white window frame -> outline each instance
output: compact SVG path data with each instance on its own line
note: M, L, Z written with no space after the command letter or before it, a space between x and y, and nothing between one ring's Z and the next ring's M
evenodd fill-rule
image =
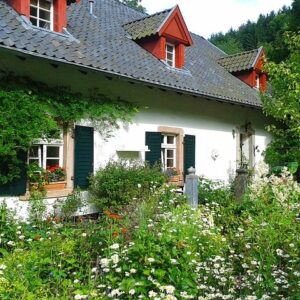
M260 76L257 72L256 75L255 81L256 87L255 85L256 89L259 89L260 87Z
M166 43L166 58L165 60L168 65L174 68L175 68L175 47L176 49L175 45L170 43ZM172 60L168 59L168 54L171 54L172 56ZM168 51L168 47L172 47L172 52Z
M32 7L37 9L37 16L34 16L30 14L30 19L34 18L37 22L37 25L33 25L40 28L44 28L40 26L39 27L40 21L42 21L50 24L50 30L53 31L54 27L54 16L53 9L54 11L53 4L53 0L37 0L37 5L33 5L30 0L30 8ZM50 20L47 20L40 18L40 10L41 10L45 11L50 12ZM40 1L45 1L50 3L51 4L50 9L51 10L47 10L40 7Z
M237 167L241 167L241 164L246 165L250 168L253 168L255 164L255 153L254 149L255 145L255 132L252 128L251 126L245 130L245 126L241 126L236 129L236 137L237 137L236 141L237 153L236 151L237 157ZM243 137L246 143L245 147L243 147ZM246 159L246 161L243 160Z
M46 170L47 166L47 159L58 159L59 163L58 165L63 168L63 141L54 139L52 140L36 140L33 144L33 146L38 146L38 157L30 157L28 154L28 163L29 165L31 159L38 159L39 163L39 166ZM47 148L49 147L59 147L59 156L57 157L47 157Z
M166 171L168 169L172 169L176 168L177 164L177 158L176 154L177 150L177 136L173 134L163 134L163 142L161 146L162 150L161 156L162 156L161 160L163 165L163 169ZM168 150L173 150L173 158L172 156L173 162L174 162L172 167L167 167L167 162L168 158L167 154ZM168 137L173 137L174 139L174 143L171 144L167 142Z

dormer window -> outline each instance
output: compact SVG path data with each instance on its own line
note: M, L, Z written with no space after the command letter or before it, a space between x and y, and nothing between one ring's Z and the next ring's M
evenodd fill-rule
M33 25L42 28L53 30L53 4L51 0L50 1L44 0L30 0L30 20Z
M167 43L166 46L166 62L169 66L174 67L175 67L175 46L173 44Z
M180 10L178 6L152 15L148 15L143 18L124 24L123 26L126 31L131 37L135 41L142 47L167 65L173 68L180 69L184 68L185 52L185 48L193 45L192 38L189 32Z
M228 55L221 57L218 61L220 65L226 69L226 70L252 88L256 89L262 92L265 92L267 88L267 75L263 69L266 60L263 48L261 46L259 49L255 49L250 51L243 52L232 55Z

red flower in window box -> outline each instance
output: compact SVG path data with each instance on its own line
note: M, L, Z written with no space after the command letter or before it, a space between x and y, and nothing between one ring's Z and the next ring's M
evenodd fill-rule
M65 169L59 166L59 165L56 165L52 166L48 166L46 167L48 175L49 182L51 182L64 181L66 177L66 173Z

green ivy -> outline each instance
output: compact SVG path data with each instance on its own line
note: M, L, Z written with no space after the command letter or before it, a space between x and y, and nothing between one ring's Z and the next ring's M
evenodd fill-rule
M73 93L68 88L58 88L54 89L39 83L35 83L23 78L3 77L0 84L0 184L5 184L11 182L14 178L18 178L22 162L19 158L21 153L27 152L31 146L33 141L42 137L46 139L52 137L61 127L66 131L77 121L84 119L88 119L92 121L95 128L105 137L111 136L114 130L118 128L118 121L130 122L137 109L134 105L120 100L112 100L94 91L89 97L83 97L82 95Z

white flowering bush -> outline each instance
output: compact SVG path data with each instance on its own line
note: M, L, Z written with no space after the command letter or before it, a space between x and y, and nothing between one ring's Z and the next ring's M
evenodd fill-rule
M139 223L132 237L132 241L124 244L113 244L103 250L100 255L99 278L101 282L100 289L104 297L122 299L194 299L200 292L198 285L204 284L203 277L207 275L207 281L223 290L223 283L219 286L219 277L212 273L205 273L205 269L201 268L203 262L209 263L212 258L218 261L218 257L223 257L227 250L227 244L222 238L219 230L214 225L212 217L206 211L196 210L184 205L174 205L179 202L179 197L173 194L172 199L163 200L163 196L159 193L169 193L165 189L158 192L158 198L162 200L158 202L155 215ZM142 212L137 208L137 214Z
M278 204L286 208L291 209L299 210L300 206L300 185L294 180L293 175L289 172L287 168L283 168L282 173L278 176L274 174L268 176L268 170L267 166L263 163L261 163L255 174L253 178L252 183L249 188L250 190L249 196L252 201L260 200L265 199L264 200L269 202L273 201Z

